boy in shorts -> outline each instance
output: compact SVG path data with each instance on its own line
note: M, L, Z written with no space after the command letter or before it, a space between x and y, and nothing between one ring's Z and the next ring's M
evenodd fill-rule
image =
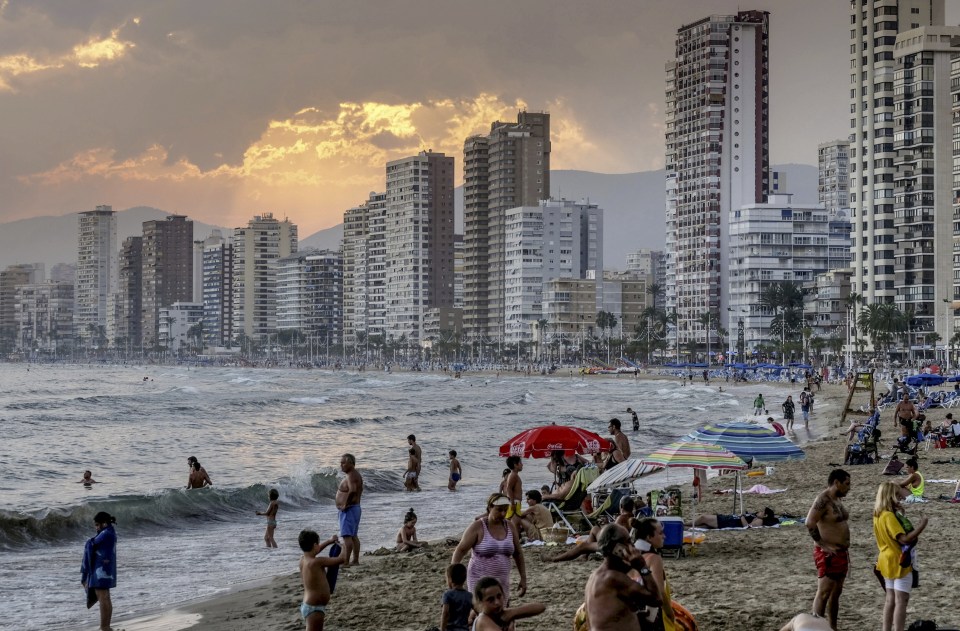
M456 484L460 481L462 473L461 466L457 458L457 452L454 450L449 450L449 459L450 470L448 484L448 489L451 491L456 491Z
M326 568L339 565L344 562L344 557L340 555L333 557L320 557L319 553L328 546L338 542L335 535L321 544L318 533L310 530L302 530L299 536L298 542L303 553L299 566L304 588L304 597L300 608L301 616L305 622L307 631L322 631L324 626L327 605L329 604L331 592L329 583L327 579Z

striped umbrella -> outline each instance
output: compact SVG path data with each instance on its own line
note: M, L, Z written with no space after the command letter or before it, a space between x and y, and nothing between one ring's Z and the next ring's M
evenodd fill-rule
M718 445L735 454L745 461L772 462L806 458L804 452L784 436L779 435L773 429L751 423L741 422L730 422L728 423L710 423L686 436L681 440Z
M706 470L721 470L738 471L748 469L747 465L741 458L719 445L690 441L678 441L657 449L642 459L645 464L670 468L683 467Z
M611 490L662 469L660 466L649 465L636 458L629 458L599 475L586 489L591 493Z

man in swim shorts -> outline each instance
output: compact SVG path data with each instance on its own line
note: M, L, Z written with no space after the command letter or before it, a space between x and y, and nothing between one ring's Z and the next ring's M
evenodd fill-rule
M361 511L360 502L363 489L363 479L355 467L355 457L348 453L341 457L340 467L342 472L346 474L338 487L335 500L339 513L339 524L340 534L343 539L343 551L342 555L344 567L349 567L350 563L359 564L360 544L358 533Z
M404 485L407 491L419 491L418 479L419 461L416 456L416 451L412 446L409 450L408 464L404 476Z
M318 533L310 530L304 530L299 535L298 542L303 554L299 564L304 590L304 597L300 609L301 617L305 622L307 631L322 631L331 594L330 586L327 579L326 568L343 564L344 556L330 557L324 557L318 556L323 549L337 542L336 535L321 544Z
M454 450L449 450L449 459L450 470L448 484L448 489L451 491L456 491L456 484L460 481L462 473L462 469L458 459L457 458L457 452Z
M519 475L523 468L523 464L522 459L518 456L509 456L506 461L507 467L510 471L504 485L504 493L511 502L506 515L506 519L511 521L511 523L520 533L521 524L523 493L522 481Z
M419 482L419 476L421 472L422 460L422 448L417 444L415 435L411 434L407 438L409 447L415 451L416 459L417 459L416 472L416 476L413 481L413 490L420 491Z
M831 628L837 629L839 600L848 571L849 561L848 551L850 544L849 514L841 500L849 492L851 484L851 475L842 469L835 469L828 476L828 488L818 495L808 513L805 524L815 543L814 558L818 574L818 588L813 604L813 614L824 618L828 609Z

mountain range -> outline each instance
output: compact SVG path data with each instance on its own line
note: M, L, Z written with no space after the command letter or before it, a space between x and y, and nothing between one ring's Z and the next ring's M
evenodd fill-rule
M551 185L554 197L593 202L604 210L604 266L609 269L624 269L627 254L641 248L662 249L665 242L664 199L664 170L619 174L608 174L570 170L551 171ZM76 263L78 212L65 215L35 217L0 224L0 269L15 263L45 262L48 273L54 263ZM772 169L786 174L786 190L794 194L794 203L817 203L817 168L809 165L788 164L776 166ZM139 206L117 212L119 243L129 236L142 234L142 222L161 219L172 213L151 207ZM339 249L344 227L340 224L312 234L300 240L300 248ZM219 229L225 236L232 233L232 229L194 221L194 239L204 239L214 229ZM457 187L455 194L456 232L463 233L463 187Z

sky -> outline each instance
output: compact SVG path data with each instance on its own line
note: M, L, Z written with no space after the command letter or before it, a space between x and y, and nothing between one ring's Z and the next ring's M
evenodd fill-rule
M848 3L840 0L770 0L751 4L722 0L228 0L84 0L0 0L0 222L81 211L106 203L118 209L146 204L217 225L240 226L255 214L270 212L296 221L303 236L341 222L343 211L384 187L384 162L427 149L454 155L460 173L463 141L468 135L487 131L492 121L514 119L519 109L551 112L553 168L618 173L663 168L664 64L672 57L676 28L706 16L756 8L771 12L771 155L773 163L816 163L817 143L847 136ZM948 0L947 24L960 23L960 3Z

